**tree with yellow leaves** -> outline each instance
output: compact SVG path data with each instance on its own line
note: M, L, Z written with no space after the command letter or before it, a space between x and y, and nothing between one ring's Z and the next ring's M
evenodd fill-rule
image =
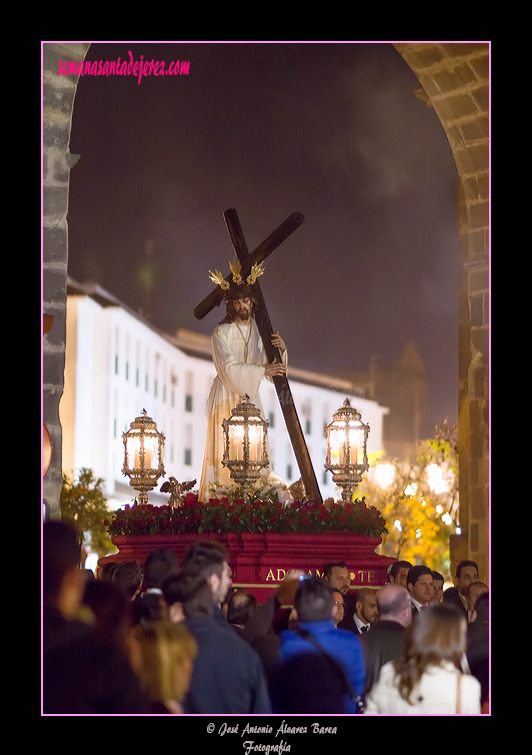
M456 447L453 442L454 430L444 424L437 429L437 437L427 442L423 451L413 463L407 460L387 459L380 454L370 460L370 469L356 492L366 497L366 501L380 510L386 523L388 534L383 536L383 542L379 549L386 555L416 563L423 563L446 576L450 570L449 547L449 536L456 531L458 508Z

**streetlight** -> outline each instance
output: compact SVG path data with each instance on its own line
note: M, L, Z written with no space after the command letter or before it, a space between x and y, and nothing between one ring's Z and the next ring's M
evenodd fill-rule
M361 421L361 415L355 408L351 407L350 400L346 398L342 407L336 411L330 424L326 426L327 442L326 460L324 468L332 473L333 480L342 490L342 499L347 502L352 500L353 492L362 479L362 474L370 468L367 457L367 439L370 427Z
M246 393L240 402L231 412L231 418L223 420L222 424L224 435L224 452L221 464L229 469L231 478L244 489L244 501L249 501L248 489L259 477L263 468L269 465L267 450L267 430L269 423L261 417L259 409L250 400Z
M124 475L130 477L130 485L139 493L138 498L139 504L144 504L148 502L148 492L156 487L159 477L165 474L163 463L163 458L165 435L157 430L157 425L147 414L144 408L141 415L136 418L134 422L130 423L130 429L122 434L124 446L124 465L122 471Z

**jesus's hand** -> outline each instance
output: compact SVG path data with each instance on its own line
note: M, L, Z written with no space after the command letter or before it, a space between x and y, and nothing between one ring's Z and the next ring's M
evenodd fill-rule
M272 345L280 349L281 355L287 349L283 340L278 333L274 334L272 334L272 340L271 338Z
M282 375L286 374L286 369L285 364L279 363L276 358L273 363L269 365L265 369L265 376L270 377Z

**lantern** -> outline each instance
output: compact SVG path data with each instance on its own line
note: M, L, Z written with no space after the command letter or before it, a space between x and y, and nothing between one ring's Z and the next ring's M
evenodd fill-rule
M223 420L222 424L224 435L224 451L222 461L222 465L228 468L232 479L244 489L244 500L249 500L248 489L259 477L262 469L269 465L267 450L267 434L268 422L261 417L260 410L249 400L249 396L245 394L240 402L231 412L231 418Z
M136 418L134 422L130 423L130 429L122 434L124 446L124 465L122 471L124 475L130 477L130 484L138 493L138 503L143 504L148 503L148 492L156 487L159 477L165 474L163 463L164 442L165 438L164 434L158 431L156 423L147 414L144 408L141 415Z
M360 413L352 407L348 398L346 398L342 407L336 411L330 424L326 426L327 442L326 460L324 465L325 469L331 472L333 480L342 490L342 500L351 502L353 492L362 479L362 474L370 468L367 458L367 439L370 427L362 422Z

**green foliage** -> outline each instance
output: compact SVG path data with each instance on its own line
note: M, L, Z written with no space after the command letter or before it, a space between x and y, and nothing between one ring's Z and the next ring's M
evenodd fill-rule
M81 468L75 480L63 472L63 484L60 497L61 517L63 521L71 525L77 530L80 541L86 544L89 540L91 549L101 556L105 555L116 550L110 539L106 525L110 512L107 505L107 500L103 494L104 480L96 477L93 471L87 468Z

